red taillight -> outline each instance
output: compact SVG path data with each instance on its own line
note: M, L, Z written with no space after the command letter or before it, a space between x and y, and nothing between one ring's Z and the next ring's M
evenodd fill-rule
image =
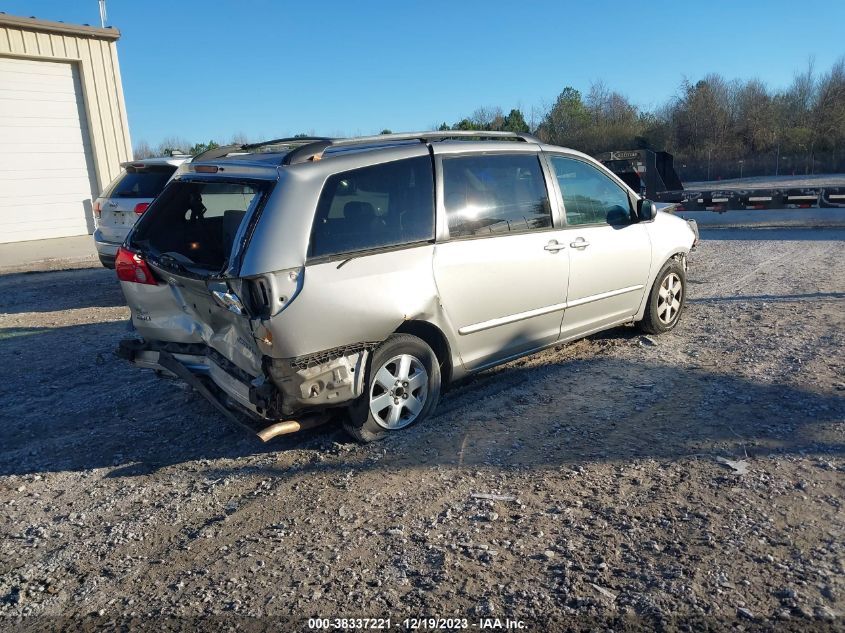
M150 203L137 203L134 208L134 212L139 215L145 212L150 205Z
M97 219L101 218L101 206L99 201L94 202L93 211L94 215Z
M119 280L124 281L152 285L157 285L157 282L148 266L141 256L122 247L119 247L115 261L115 267L117 274Z

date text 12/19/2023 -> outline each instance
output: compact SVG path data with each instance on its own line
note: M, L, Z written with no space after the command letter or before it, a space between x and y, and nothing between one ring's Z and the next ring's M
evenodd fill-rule
M406 618L398 621L390 618L308 618L308 628L314 630L390 630L394 628L409 631L465 630L469 629L482 630L528 630L525 622L517 619L488 617L471 620L467 618L446 618L423 617L419 618Z

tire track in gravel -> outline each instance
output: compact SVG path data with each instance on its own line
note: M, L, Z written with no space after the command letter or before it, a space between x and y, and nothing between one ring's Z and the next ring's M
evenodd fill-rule
M721 318L727 326L717 335L721 337L730 332L739 347L748 348L759 336L768 341L772 338L765 329L771 329L778 344L778 350L769 350L767 365L748 368L740 365L736 370L769 382L784 379L792 374L792 369L783 364L783 356L790 355L812 361L825 352L825 345L817 340L808 340L808 336L816 337L813 328L791 329L788 334L778 331L779 322L793 320L798 312L807 311L819 302L823 311L834 317L840 312L843 298L835 295L839 291L845 291L845 265L841 256L843 242L834 240L809 242L798 240L776 243L782 254L765 258L741 278L730 277L730 270L711 268L720 260L712 259L702 275L715 275L715 280L705 284L706 296L693 299L692 307L709 312L712 320ZM809 243L813 245L812 269L808 272L813 284L809 289L805 285L795 288L794 264L803 260ZM825 289L821 298L772 294L771 300L764 295L773 293L770 288L773 284L782 294L785 286L791 286L785 292L810 293ZM719 302L719 294L728 295L738 292L744 284L750 288L744 294L749 295L740 302ZM732 254L738 250L737 243L729 241L719 243L709 240L703 243L710 249L729 250ZM758 249L755 242L750 242L742 256L753 257L771 249L771 245L763 242ZM735 318L738 310L755 310L756 321L746 321L744 312L739 320ZM791 266L776 266L772 265L785 260L793 261ZM728 322L738 325L740 331L730 331L727 327ZM762 304L766 310L758 309ZM769 371L762 370L768 365Z
M147 524L141 523L130 524L129 529L146 533L143 540L132 540L107 547L101 554L101 561L134 561L127 571L121 572L114 569L114 564L101 562L95 558L90 564L78 563L76 575L82 578L75 592L78 596L83 593L88 580L99 577L106 569L112 591L78 605L63 615L84 615L107 607L113 595L135 595L149 577L159 577L164 584L172 577L203 563L198 559L204 550L201 534L204 527L212 525L222 517L226 518L244 509L248 505L246 501L236 504L237 508L216 505L203 512L201 507L181 506L178 511L180 519L177 523L152 514ZM234 499L251 500L258 487L249 477L227 486L227 496ZM123 504L109 509L114 511L110 514L98 514L98 522L104 525L126 525L126 499ZM221 547L221 539L215 537L206 548L210 550ZM160 499L157 503L163 505L160 513L167 513L167 503ZM195 502L202 504L205 500L194 494ZM87 509L92 514L97 513L98 505ZM180 498L171 499L171 505L181 502ZM99 505L109 505L108 500Z
M737 290L748 280L757 277L762 270L767 269L771 269L773 265L783 261L791 259L795 257L795 253L791 251L787 251L758 261L754 267L737 278L724 273L728 271L721 271L715 280L709 279L704 282L702 290L706 290L705 296L700 298L710 298L719 293L723 294L728 292ZM793 245L793 249L798 250L797 245ZM713 296L707 297L708 294Z
M699 286L706 293L700 293L699 300L718 298L717 293L737 292L750 280L759 278L761 273L767 273L765 281L769 280L769 273L782 271L786 272L794 269L794 263L806 260L807 242L800 240L777 242L778 252L772 256L766 253L772 249L771 244L750 242L745 247L745 252L739 255L743 258L750 258L752 267L739 277L734 277L730 274L737 269L737 262L732 261L730 268L726 268L723 260L709 256L706 269L696 271L694 267L690 276L703 281ZM842 242L834 240L809 242L813 245L813 272L826 268L825 264L833 263L842 266ZM720 247L716 240L708 240L702 243L709 250L717 251ZM720 244L727 244L733 255L738 248L728 241ZM792 266L779 267L775 265L786 261L793 262ZM779 275L795 282L787 274ZM827 260L824 264L818 261L823 258ZM841 285L840 290L845 290L845 286ZM692 257L699 258L699 253ZM829 277L829 269L825 275Z
M253 458L245 457L239 469L246 474L242 477L232 475L221 477L232 481L224 487L226 500L217 500L207 509L197 507L180 509L182 520L178 525L159 521L154 522L162 527L142 542L131 542L118 557L123 558L141 557L146 561L112 581L128 593L150 573L165 569L166 581L183 582L185 570L213 567L237 549L237 543L271 525L287 520L292 516L290 504L282 508L270 504L290 488L300 486L303 467L308 487L313 487L322 477L320 470L308 471L309 460L296 446L283 453L285 464L274 458L272 467L251 464ZM201 579L178 588L179 593L187 593L192 586L201 587ZM316 509L303 507L300 499L298 510L310 517ZM331 463L324 467L331 469ZM284 472L292 468L294 472Z

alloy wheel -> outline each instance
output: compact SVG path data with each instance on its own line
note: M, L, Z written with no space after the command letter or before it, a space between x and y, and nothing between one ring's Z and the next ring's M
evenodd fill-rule
M390 430L397 430L409 425L416 419L422 410L427 396L428 373L420 360L409 354L401 354L388 360L375 372L369 395L370 411L376 423L383 428Z
M661 323L668 326L676 319L680 309L683 296L683 286L680 278L676 273L672 272L665 277L660 286L658 294L657 311L657 315Z

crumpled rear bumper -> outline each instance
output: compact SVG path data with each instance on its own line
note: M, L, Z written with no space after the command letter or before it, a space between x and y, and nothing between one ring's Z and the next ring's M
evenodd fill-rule
M209 349L181 349L175 353L162 349L152 349L151 345L140 339L126 339L121 341L117 351L118 355L141 367L151 368L183 380L208 400L223 416L228 422L266 442L278 436L316 427L329 421L330 414L323 412L300 415L297 420L272 418L270 412L256 405L253 387L256 381L246 382L237 374L238 368L227 367L227 361L216 358L214 353L198 353ZM247 418L237 415L234 409L250 414ZM189 347L202 348L199 344Z
M118 356L127 360L139 367L156 370L171 376L186 379L184 371L174 371L173 362L178 363L179 367L197 379L207 378L222 394L215 394L215 400L230 406L234 404L243 409L252 417L267 419L278 419L267 415L267 411L259 407L251 400L250 395L253 379L247 373L233 365L213 349L200 344L152 343L134 338L120 340L117 352Z
M199 380L212 383L214 391L220 391L218 399L229 408L235 407L244 410L249 416L263 420L275 421L293 415L344 406L363 394L366 363L374 344L364 343L292 359L265 359L265 375L253 376L230 361L212 347L200 344L147 341L137 337L121 340L117 354L137 366L184 378L184 372L175 371L167 355Z

